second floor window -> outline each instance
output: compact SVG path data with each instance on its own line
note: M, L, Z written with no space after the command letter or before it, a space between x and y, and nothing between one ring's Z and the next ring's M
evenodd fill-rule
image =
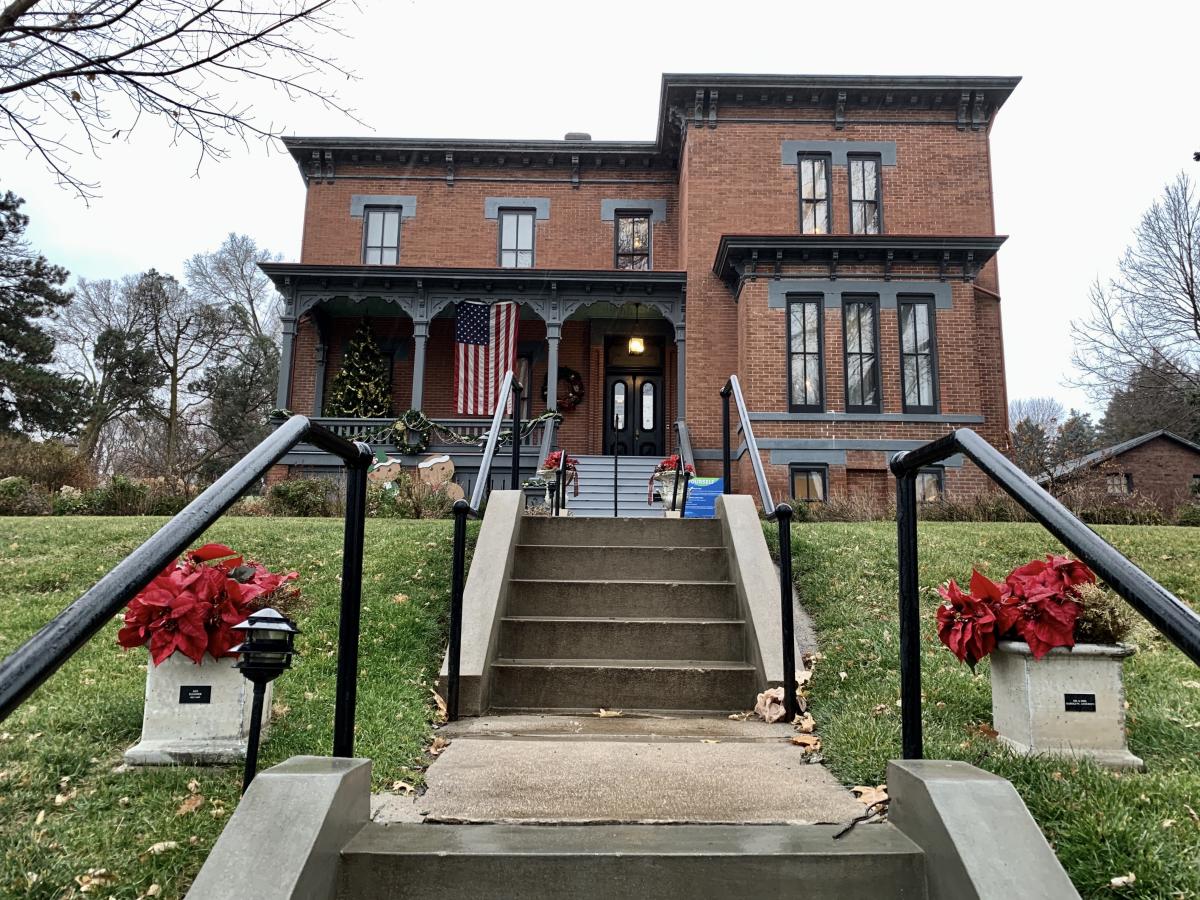
M400 223L402 210L398 207L368 207L364 212L363 263L370 265L397 265L399 260Z
M900 300L899 307L899 320L901 351L901 368L903 408L905 412L936 412L936 349L932 302L928 299L912 300Z
M881 234L880 171L878 157L850 157L848 161L849 171L851 231L855 234Z
M500 266L506 268L532 268L534 260L534 210L504 210L499 213L500 227Z
M615 255L615 268L627 270L650 270L650 216L643 213L620 213L616 216Z
M878 412L880 408L877 307L875 299L845 299L844 304L846 394L846 412Z
M818 411L823 410L822 365L822 330L821 325L823 297L797 297L789 299L788 339L789 343L789 406L791 412Z
M830 157L821 155L811 156L801 155L798 159L798 165L800 181L800 226L802 234L827 234L831 231L830 202L831 186L830 182L831 172Z

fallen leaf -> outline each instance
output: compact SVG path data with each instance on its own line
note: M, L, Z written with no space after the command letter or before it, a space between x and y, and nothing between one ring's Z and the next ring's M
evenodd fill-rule
M404 781L398 780L391 783L390 790L394 792L401 792L405 794L412 794L415 790L413 785Z
M979 723L972 728L972 732L989 739L994 740L998 738L999 732L993 727L986 723Z
M449 741L445 738L441 736L434 737L434 739L429 749L429 753L435 757L439 756L449 745Z
M118 805L123 808L129 806L131 802L130 798L127 796L121 797L118 801Z
M1190 805L1184 804L1184 808L1186 809L1188 813L1190 818L1196 823L1200 824L1200 815Z
M156 883L152 883L147 889L145 893L145 897L156 897L161 895L161 886Z
M889 711L889 707L885 704L877 704L872 710L872 715L877 716L885 714Z
M809 734L796 734L791 737L791 743L802 748L805 753L814 752L818 752L821 748L821 741L819 737Z
M445 700L436 690L432 689L431 690L437 709L437 718L444 721L448 716L448 708Z
M35 826L40 826L45 820L46 814L44 809L38 812L35 818Z
M721 742L715 739L701 739L700 743L709 744L717 744Z
M847 673L844 671L839 671L838 676L839 674L839 679L843 681L848 677Z
M623 716L623 712L619 710L609 710L604 708L600 708L596 714L597 717L602 718L619 717Z
M739 713L729 714L728 719L736 721L745 721L754 714L752 710Z
M1110 886L1114 888L1120 888L1130 886L1136 882L1136 875L1131 872L1125 875L1115 877L1110 880Z
M801 670L796 673L797 688L803 689L811 679L814 671L810 668Z
M796 731L806 734L811 734L815 728L815 720L810 713L805 712L804 714L795 718L793 725Z
M303 693L306 701L310 701L316 698L316 693L307 691Z
M80 887L80 893L89 893L100 889L116 882L116 877L109 870L102 868L89 869L86 873L75 876L74 880Z
M1168 818L1161 823L1161 827L1164 829L1168 829L1174 826L1176 820Z
M402 604L408 602L410 598L407 594L403 593L398 593L392 598L392 602L396 604Z
M858 800L866 806L870 807L876 804L889 802L889 798L886 785L879 785L875 787L859 785L850 789L855 795Z
M177 848L179 844L175 841L163 841L153 844L148 848L147 852L153 855L157 855Z
M275 720L281 719L287 715L290 710L289 706L280 702L275 702L272 706L271 713L272 719Z
M1185 680L1180 682L1181 685L1188 688L1200 690L1200 681L1189 680ZM0 739L4 738L0 735Z
M78 792L77 789L73 789L68 792L60 793L55 796L54 801L54 806L62 806L68 802L76 796Z
M189 793L195 794L199 792L201 786L198 780L193 779L188 782L187 786Z
M190 794L179 806L176 811L176 816L180 816L192 813L199 809L205 803L205 797L201 794Z

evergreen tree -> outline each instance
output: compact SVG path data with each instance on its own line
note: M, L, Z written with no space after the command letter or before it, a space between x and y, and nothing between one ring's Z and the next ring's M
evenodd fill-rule
M23 238L29 218L20 212L23 200L10 191L0 195L0 431L46 432L60 434L72 432L76 425L79 390L78 384L46 368L53 358L55 341L42 322L70 302L70 293L62 289L68 274L65 269L50 264L42 255L34 253Z
M333 380L327 396L326 411L330 416L351 418L385 418L391 415L390 384L389 374L384 356L372 333L368 322L364 320L348 347L340 370Z
M1055 441L1054 454L1056 463L1060 464L1068 462L1086 455L1097 449L1097 433L1095 425L1092 423L1090 414L1071 409L1067 417L1059 428Z
M1028 417L1017 422L1010 433L1013 451L1013 459L1017 466L1032 477L1038 477L1047 472L1051 455L1051 441L1043 426Z
M1115 444L1155 430L1166 429L1192 441L1200 440L1200 392L1191 387L1187 379L1180 376L1176 368L1165 361L1160 360L1151 365L1139 367L1129 379L1124 389L1115 391L1107 404L1100 428L1104 444Z

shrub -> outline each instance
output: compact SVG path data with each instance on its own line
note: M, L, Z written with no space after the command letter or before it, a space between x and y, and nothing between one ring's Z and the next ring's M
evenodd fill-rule
M336 496L336 486L329 480L321 478L291 479L276 484L269 489L267 496L268 507L272 515L306 517L327 516L332 514L335 505L331 498Z
M46 515L50 509L49 496L41 486L31 484L28 479L18 476L11 476L0 479L0 515L16 516Z
M1082 609L1075 623L1075 639L1083 643L1106 644L1119 643L1129 636L1136 623L1136 614L1121 597L1109 589L1096 584L1086 584L1075 587Z
M1200 527L1200 504L1193 503L1182 506L1176 510L1175 517L1175 524L1182 526Z
M447 518L451 513L454 501L445 485L432 486L407 472L401 472L394 481L384 485L369 484L368 489L368 514L382 518L420 519L425 518Z
M88 514L114 516L143 515L150 492L149 486L122 475L114 475L110 481L85 493L83 500L84 511Z
M84 492L75 487L65 484L58 492L51 497L50 510L53 515L76 515L83 514L86 510Z
M19 436L0 436L0 478L14 476L23 478L32 485L39 485L51 492L57 492L64 484L83 489L91 487L96 482L87 464L73 449L55 441L35 442Z
M228 515L244 517L263 517L271 515L268 498L258 495L246 495L239 499L228 511Z

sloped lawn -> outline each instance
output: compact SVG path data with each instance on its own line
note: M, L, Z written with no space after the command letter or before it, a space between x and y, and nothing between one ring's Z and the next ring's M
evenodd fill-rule
M1007 752L988 734L991 721L989 670L985 661L974 675L940 644L935 631L936 586L953 576L963 583L974 565L997 580L1016 565L1061 548L1039 525L923 523L920 528L925 749L927 757L963 760L1002 775L1014 783L1084 897L1200 898L1200 670L1142 621L1132 640L1140 651L1125 665L1130 748L1147 763L1147 773L1117 773L1064 760L1018 758ZM882 784L888 759L899 755L897 584L893 523L842 524L828 523L795 526L796 583L803 603L814 619L824 659L817 664L811 686L812 703L827 762L846 784ZM1200 598L1200 528L1100 526L1096 530L1168 588L1191 603ZM1131 873L1137 878L1128 888L1112 889L1110 879Z
M145 680L146 651L122 651L115 643L116 618L0 727L0 897L61 898L75 895L125 898L182 896L238 800L241 768L171 768L118 772L122 752L139 738ZM367 521L356 753L373 758L376 786L420 781L434 713L430 690L438 663L448 606L451 522ZM277 570L297 569L304 600L297 616L301 630L298 664L276 682L273 730L260 759L263 768L296 754L331 754L342 536L341 520L225 518L206 537L221 541ZM9 653L148 536L165 520L144 518L0 519L0 657Z

